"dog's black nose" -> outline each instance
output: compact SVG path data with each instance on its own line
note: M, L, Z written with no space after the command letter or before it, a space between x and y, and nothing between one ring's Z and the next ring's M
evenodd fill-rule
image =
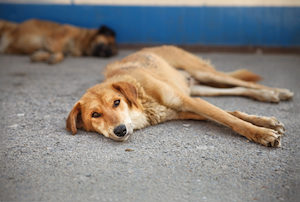
M127 131L126 126L123 124L120 125L114 128L114 134L119 137L122 137L126 135Z

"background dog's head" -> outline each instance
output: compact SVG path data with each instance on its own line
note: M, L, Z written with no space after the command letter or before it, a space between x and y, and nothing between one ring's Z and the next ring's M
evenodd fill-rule
M134 127L132 118L135 114L138 106L137 99L137 90L133 85L126 82L118 82L116 83L111 83L107 84L105 83L99 84L89 89L75 105L69 114L66 125L67 129L74 134L77 134L77 128L81 128L87 131L94 131L114 140L121 141L127 140L128 138L133 132Z
M106 26L101 26L97 31L90 44L90 50L91 50L89 55L91 55L97 57L109 57L117 54L117 49L115 39L116 35L114 31L108 27Z

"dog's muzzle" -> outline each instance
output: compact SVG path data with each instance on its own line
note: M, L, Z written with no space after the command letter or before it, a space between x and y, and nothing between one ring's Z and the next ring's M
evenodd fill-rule
M99 44L95 46L93 50L92 55L96 57L109 57L114 55L114 53L111 46L103 44Z

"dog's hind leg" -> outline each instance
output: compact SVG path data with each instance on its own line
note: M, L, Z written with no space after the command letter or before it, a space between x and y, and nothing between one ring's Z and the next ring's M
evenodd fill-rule
M253 89L261 90L262 95L264 93L271 95L274 94L277 98L275 99L282 100L287 100L293 97L293 93L287 89L275 88L273 88L258 84L250 82L240 80L232 77L221 72L215 72L213 73L209 72L191 71L189 72L198 82L202 83L219 84L220 84L232 86L236 86L243 87L249 89L248 95L252 88ZM267 99L263 99L263 101L268 101L273 102L274 98L271 96L266 95ZM258 94L259 91L255 91L258 93L252 93L252 95L254 94ZM270 97L270 100L266 100Z
M281 100L286 100L290 99L293 95L293 93L286 89L274 88L269 87L251 82L247 81L257 81L261 78L259 76L246 70L238 70L234 72L228 73L221 72L216 70L210 62L202 59L180 48L173 46L160 46L162 47L146 48L141 51L151 52L156 54L162 58L175 68L184 70L190 74L196 80L201 83L208 84L215 86L220 86L241 87L253 89L263 89L265 92L270 91L266 94L271 94L275 92L277 98L274 99L271 95L269 102L277 102L276 99ZM263 101L268 101L267 99Z
M200 85L195 85L191 87L191 95L194 96L243 96L252 98L260 101L267 102L274 102L276 103L280 101L279 92L274 90L264 89L255 89L242 87L222 88L216 88L208 86Z
M238 69L238 70L231 72L226 72L226 74L234 78L245 81L256 82L262 79L261 76L258 75L246 69Z
M141 51L144 51L154 53L162 58L175 68L179 69L183 69L188 72L193 71L213 72L217 72L212 64L207 60L205 60L190 53L182 49L175 46L162 46L158 47L146 48ZM240 69L232 72L225 73L223 73L231 77L242 80L255 82L260 80L262 78L258 75L253 73L248 70L244 69Z
M258 126L251 123L235 116L207 102L199 98L193 98L186 96L182 96L182 104L181 111L191 112L195 113L208 119L214 121L231 128L236 132L253 141L261 144L267 146L271 146L276 147L280 146L280 142L281 134L277 131L273 129ZM241 117L246 119L245 117L239 116Z

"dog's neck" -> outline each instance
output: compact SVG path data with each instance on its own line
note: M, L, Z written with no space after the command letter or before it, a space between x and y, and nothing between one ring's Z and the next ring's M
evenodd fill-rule
M77 44L78 47L84 55L90 55L92 54L85 51L90 50L90 46L94 37L95 35L96 37L97 30L95 29L84 29L82 28L80 33L78 37L80 42L80 43Z
M120 76L116 75L112 77L111 77L106 80L106 82L127 82L131 84L136 87L137 92L138 96L138 103L139 107L137 109L133 109L133 113L132 115L136 124L135 125L135 129L138 129L143 128L150 125L155 125L162 122L173 119L176 114L176 112L172 109L165 106L161 104L156 100L152 97L147 94L144 89L138 81L134 78L129 75L124 76L124 75Z

